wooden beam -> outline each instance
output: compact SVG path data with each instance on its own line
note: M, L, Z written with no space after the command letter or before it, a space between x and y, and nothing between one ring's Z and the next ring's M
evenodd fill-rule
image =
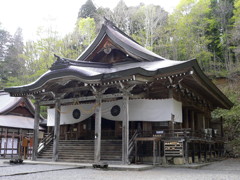
M58 159L59 152L58 151L59 147L59 143L60 129L60 110L61 106L60 99L57 99L55 103L55 117L54 132L53 150L53 161L57 161Z
M96 96L89 96L85 97L73 98L68 99L64 99L60 100L60 103L63 104L68 103L72 103L77 101L80 102L94 100L96 99ZM108 94L102 95L102 99L109 99L113 98L122 97L123 95L123 93L116 93L114 94ZM55 100L51 100L49 101L43 101L39 104L42 105L50 105L55 104Z
M102 110L101 111L102 105L102 100L100 95L97 95L96 100L97 108L96 106L95 113L95 138L94 155L94 159L95 163L96 163L100 162L101 158L101 122L102 114L101 116Z
M40 109L39 100L36 100L35 105L35 111L34 126L34 138L33 145L32 160L35 160L33 161L37 160L38 146L38 141L39 127L40 113Z
M60 93L73 92L78 92L86 90L90 90L90 86L80 86L78 87L72 87L68 88L70 87L65 87L61 88L58 92Z

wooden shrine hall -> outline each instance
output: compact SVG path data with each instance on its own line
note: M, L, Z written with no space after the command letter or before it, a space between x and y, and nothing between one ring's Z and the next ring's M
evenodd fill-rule
M175 158L181 158L187 163L222 155L223 149L223 143L222 128L214 128L211 123L211 111L217 108L230 109L233 105L229 100L208 78L200 68L196 60L178 61L166 59L144 48L134 40L116 27L112 22L106 19L99 33L95 39L83 53L75 60L60 57L56 55L56 60L49 70L33 83L17 87L5 88L5 92L9 92L11 96L24 97L35 97L35 119L33 160L40 158L51 158L55 161L68 161L83 162L118 161L122 164L148 162L161 163L165 160L170 161ZM38 141L40 106L48 106L48 124L50 135L42 141Z

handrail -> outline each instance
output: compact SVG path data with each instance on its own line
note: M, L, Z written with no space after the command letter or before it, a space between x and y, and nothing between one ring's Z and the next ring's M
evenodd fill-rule
M171 130L167 129L156 131L141 131L141 133L139 135L143 137L147 137L158 136L164 139L165 138L182 138L199 139L212 140L217 139L221 139L225 138L218 135L219 134L215 134L208 132L203 131L205 130L192 130L189 128L185 129L179 129Z
M137 138L139 134L137 130L136 130L133 135L129 141L128 155L128 156L131 155L132 152L134 148L134 142L136 138Z
M37 152L40 153L51 141L52 143L53 137L53 133L50 133L50 134L43 138L41 142L39 143L38 150Z

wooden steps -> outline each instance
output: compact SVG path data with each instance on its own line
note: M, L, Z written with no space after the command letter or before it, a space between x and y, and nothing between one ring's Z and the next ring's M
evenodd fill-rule
M94 160L94 140L60 140L59 143L59 161L72 162L87 162L92 163ZM121 161L122 153L122 141L120 140L102 140L101 145L101 160L106 161ZM42 151L38 156L39 159L52 159L53 143L52 143Z
M120 140L102 140L101 145L101 160L110 161L121 161L122 159L122 141Z

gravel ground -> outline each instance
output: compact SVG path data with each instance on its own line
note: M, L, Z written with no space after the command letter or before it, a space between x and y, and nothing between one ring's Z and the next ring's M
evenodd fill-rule
M84 169L68 166L44 165L30 165L26 164L22 165L4 165L0 163L0 180L55 180L71 180L75 179L82 180L136 180L134 179L143 180L152 180L150 179L159 180L178 180L182 180L189 179L193 180L197 179L202 180L240 180L240 159L227 159L227 160L215 162L210 165L198 169L180 168L173 168L175 167L167 168L157 167L153 169L145 171L113 171L93 169Z

